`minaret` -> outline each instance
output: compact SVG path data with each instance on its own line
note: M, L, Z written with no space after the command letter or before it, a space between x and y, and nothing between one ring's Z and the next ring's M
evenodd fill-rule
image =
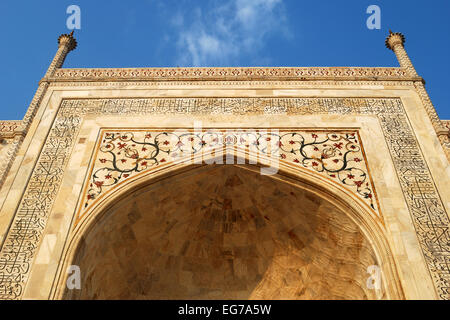
M77 47L77 42L73 35L73 31L69 34L62 34L58 39L58 49L45 75L44 79L49 77L53 75L57 68L61 68L63 64L68 53L73 50Z
M405 36L400 33L393 33L390 29L389 31L390 35L386 38L385 43L387 48L392 50L395 54L401 67L406 69L411 77L419 77L404 47L405 40Z
M449 160L450 160L450 139L448 135L449 131L444 126L439 118L433 105L425 88L423 79L419 77L404 47L405 41L405 37L403 34L389 30L389 35L386 39L385 43L387 48L393 50L401 67L405 69L411 77L416 77L419 79L414 81L414 85L419 95L427 113L432 123L438 137Z
M38 109L49 85L48 77L49 78L54 75L55 71L62 66L68 53L76 48L77 42L73 35L73 31L69 34L62 34L58 39L58 49L44 77L40 82L37 90L24 117L17 129L14 130L14 137L11 143L11 146L8 152L8 161L3 161L0 165L0 187L2 186L6 178L8 172L13 162Z
M73 50L77 47L77 42L73 35L73 31L69 34L63 34L59 36L58 41L58 49L43 79L40 81L39 86L31 103L23 119L21 129L26 132L28 129L36 113L40 103L47 89L49 84L48 79L54 74L57 69L62 67L63 64L68 53Z

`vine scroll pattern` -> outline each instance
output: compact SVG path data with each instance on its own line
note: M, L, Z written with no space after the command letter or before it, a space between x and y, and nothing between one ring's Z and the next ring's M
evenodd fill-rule
M371 67L367 68L361 67L304 67L264 68L252 67L236 68L232 67L220 68L211 68L205 67L203 68L102 68L78 69L63 68L57 69L52 77L53 81L63 80L68 81L94 79L98 81L102 79L112 79L155 80L190 80L199 79L203 80L216 79L250 80L261 79L289 79L294 80L310 78L317 79L323 78L342 79L362 79L366 78L377 79L381 78L394 80L408 78L407 68L383 67Z
M362 146L357 132L327 131L294 131L278 129L262 130L224 130L210 129L203 132L182 131L121 131L103 132L98 153L95 160L87 191L84 197L84 205L77 219L79 221L87 209L101 196L118 184L140 173L154 169L158 166L182 159L189 162L193 154L207 157L210 153L221 154L225 147L234 147L267 157L271 166L278 168L279 161L284 161L288 163L315 171L338 183L343 185L363 199L364 202L376 212L377 208L374 189L368 173Z
M63 100L16 212L10 228L2 245L0 256L0 299L20 299L23 294L33 260L38 248L70 156L84 115L112 115L191 114L234 114L238 115L253 114L292 114L299 115L322 114L345 114L374 115L378 116L415 228L420 245L438 294L441 299L450 299L450 250L449 219L430 172L411 127L400 99L394 98L379 98L375 99L363 98L155 98L151 99L80 99Z

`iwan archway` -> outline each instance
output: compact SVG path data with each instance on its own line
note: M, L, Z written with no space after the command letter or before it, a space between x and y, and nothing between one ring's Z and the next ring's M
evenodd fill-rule
M0 185L0 299L102 298L109 290L112 297L171 298L218 298L222 297L273 298L364 298L449 299L450 272L448 263L450 186L448 122L439 120L423 82L404 49L405 37L399 33L390 33L385 44L395 52L401 67L163 68L62 68L64 60L77 43L72 34L60 35L58 49L22 121L0 123L1 150ZM267 145L274 145L280 169L275 176L261 177L257 166L196 166L180 162L180 149L194 150L193 155L217 144L216 133L225 138L222 143L231 148L246 148L267 156ZM83 288L80 292L66 292L67 266L80 263ZM366 289L367 268L377 264L382 271L380 292ZM218 178L233 176L232 169L244 184L236 186L235 196L226 198L227 181ZM197 186L210 184L211 197L201 196ZM244 246L253 249L253 260L241 260ZM170 222L163 233L162 224L151 224L158 211L161 223ZM187 184L189 171L201 180ZM244 169L256 170L257 176L243 176ZM201 170L211 170L211 176L203 179ZM199 267L188 269L194 256ZM161 194L176 204L168 207ZM182 223L187 215L197 224ZM176 280L163 278L167 269ZM215 278L214 269L228 278ZM239 157L246 158L249 151L242 149ZM151 195L151 208L144 207L150 201L143 194ZM248 214L250 204L259 213ZM157 297L155 288L175 288L161 291ZM219 218L206 210L220 211ZM239 200L244 194L251 204ZM135 274L141 281L135 282L130 276ZM261 185L253 194L247 190ZM205 129L197 133L198 122ZM133 228L147 228L145 234ZM240 134L235 137L228 135L229 131ZM242 135L249 128L254 134ZM355 247L347 250L346 242ZM172 216L178 221L171 226Z
M78 226L74 235L70 240L61 264L58 284L54 291L54 298L73 299L392 299L404 298L395 266L382 229L365 208L337 186L319 185L320 176L305 172L289 172L282 167L277 174L270 176L261 175L259 165L189 165L171 169L156 178L142 177L130 185L119 188L91 213L90 217ZM70 265L78 265L82 271L81 290L68 290L66 286L67 275L63 272ZM368 266L378 266L382 273L380 289L367 287Z

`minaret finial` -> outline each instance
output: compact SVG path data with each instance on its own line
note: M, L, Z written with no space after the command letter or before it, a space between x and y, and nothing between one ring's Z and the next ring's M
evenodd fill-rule
M60 46L63 45L67 45L68 49L68 51L70 51L74 50L77 46L77 42L75 38L73 36L74 30L71 30L73 31L69 34L62 34L58 39L58 43Z
M396 32L392 32L392 30L389 30L389 36L386 38L385 43L386 47L391 50L394 50L395 45L400 44L403 46L404 46L405 40L405 36L401 33Z

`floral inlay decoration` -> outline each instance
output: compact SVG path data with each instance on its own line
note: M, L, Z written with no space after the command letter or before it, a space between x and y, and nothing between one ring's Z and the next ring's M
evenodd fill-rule
M97 199L121 182L142 172L147 171L180 159L192 160L192 155L202 153L209 154L214 150L232 146L249 150L271 158L271 162L282 161L315 171L344 186L358 195L376 212L377 207L373 185L369 175L364 154L357 131L323 131L272 129L268 130L240 131L217 129L200 132L174 130L160 131L144 130L124 131L103 131L101 141L90 177L84 198L82 211L86 210Z

